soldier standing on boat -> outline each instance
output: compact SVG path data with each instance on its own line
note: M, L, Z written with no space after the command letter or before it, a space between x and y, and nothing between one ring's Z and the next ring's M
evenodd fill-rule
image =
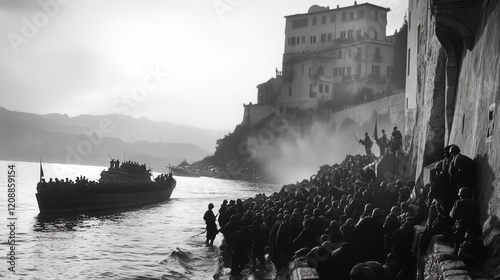
M208 209L205 213L203 219L205 220L206 226L206 245L213 245L213 242L218 232L217 226L216 223L216 218L212 211L213 207L215 206L211 203L209 204L208 205Z

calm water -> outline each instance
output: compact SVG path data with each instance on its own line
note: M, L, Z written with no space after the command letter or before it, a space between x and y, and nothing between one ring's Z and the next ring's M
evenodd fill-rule
M281 186L205 178L176 177L177 185L170 200L160 204L140 208L128 211L103 214L53 218L40 217L35 196L39 173L39 163L17 162L18 191L16 208L17 214L16 243L16 273L9 273L7 259L8 247L6 242L9 235L7 227L7 197L6 182L8 162L0 161L0 231L1 245L0 279L212 279L216 274L216 278L229 279L229 269L220 269L218 246L222 236L218 235L213 247L205 247L204 242L204 222L202 218L209 202L214 203L216 213L223 199L231 199L251 197L258 193L270 194L279 190ZM51 164L43 164L45 177L73 178L81 174L91 178L98 178L100 172L104 167ZM253 274L245 278L262 278Z

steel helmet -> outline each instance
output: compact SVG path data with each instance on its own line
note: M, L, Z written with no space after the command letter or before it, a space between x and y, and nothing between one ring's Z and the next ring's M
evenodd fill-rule
M390 211L391 213L392 214L399 215L401 211L399 207L397 206L393 206Z
M471 197L472 195L470 189L465 187L461 187L463 188L460 188L459 193L458 192L459 197Z
M375 208L372 212L372 217L379 217L383 215L383 213L381 209L379 208Z
M456 151L456 152L460 152L460 148L456 145L453 145L451 146L449 151L451 152L449 153Z
M365 211L371 211L369 212L373 211L374 207L373 204L369 203L367 203L364 208Z

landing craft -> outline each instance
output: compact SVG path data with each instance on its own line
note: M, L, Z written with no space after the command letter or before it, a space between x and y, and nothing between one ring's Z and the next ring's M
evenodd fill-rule
M78 177L75 182L71 181L52 181L46 182L43 178L43 169L40 161L40 181L37 186L37 191L36 196L39 208L41 214L68 213L74 213L121 209L151 204L161 202L169 199L176 185L176 180L173 178L172 173L159 175L153 180L151 180L151 170L146 169L144 165L140 165L136 163L126 162L119 165L120 162L112 160L112 164L108 169L101 172L99 181L91 181L82 176Z

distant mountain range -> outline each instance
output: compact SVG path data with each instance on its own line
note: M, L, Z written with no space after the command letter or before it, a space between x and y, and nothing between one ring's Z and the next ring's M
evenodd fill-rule
M110 159L108 154L123 161L124 154L127 160L132 160L147 164L156 170L164 167L169 164L177 164L186 158L188 162L200 160L211 153L215 148L218 132L164 122L155 122L145 118L133 118L129 116L116 114L98 116L82 115L75 117L68 117L67 115L55 114L42 115L11 111L0 106L0 159L7 160L38 161L40 157L47 162L56 162L74 164L92 164L107 165Z

